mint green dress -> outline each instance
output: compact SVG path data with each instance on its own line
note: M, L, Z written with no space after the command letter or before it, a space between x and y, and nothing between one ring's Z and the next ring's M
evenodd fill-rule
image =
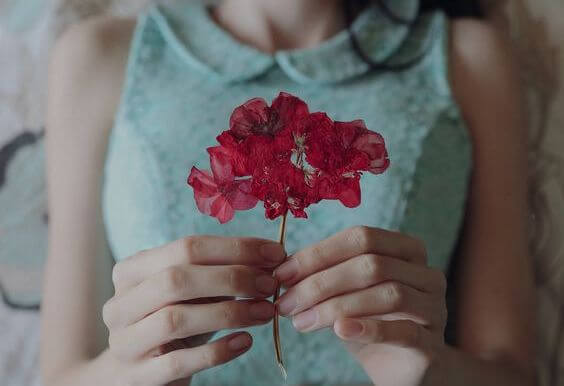
M413 29L391 22L376 8L367 8L355 20L352 27L362 47L375 61L391 65L412 64L401 71L373 71L353 50L346 31L340 32L314 48L284 51L268 55L238 41L215 23L200 0L176 1L150 7L139 16L130 53L124 90L110 139L104 173L103 198L103 218L112 252L116 260L124 259L142 249L152 248L188 235L207 234L253 236L273 239L277 237L278 223L266 219L261 204L252 210L237 212L233 221L224 225L198 211L186 179L192 165L209 170L209 159L205 149L216 144L215 136L227 127L232 109L253 97L263 97L269 102L282 90L304 99L313 111L325 111L336 120L364 119L367 127L383 134L392 164L384 174L376 176L368 174L361 179L362 205L353 209L344 208L338 201L325 201L308 208L309 220L289 218L286 246L289 254L351 226L360 224L400 231L420 237L426 242L430 265L446 270L461 227L472 165L470 137L450 90L447 75L447 18L440 10L423 14ZM371 383L362 368L350 355L330 328L304 334L295 331L289 319L281 318L281 332L284 354L289 373L288 384L308 384ZM271 324L247 329L255 339L250 351L230 363L200 372L194 376L193 385L284 385L274 359ZM418 0L390 1L390 7L407 17L415 15ZM217 332L216 337L224 336L234 330Z

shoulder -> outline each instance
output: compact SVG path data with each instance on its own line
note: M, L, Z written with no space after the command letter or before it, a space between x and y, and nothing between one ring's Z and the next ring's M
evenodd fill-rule
M124 48L129 46L132 35L136 22L135 18L123 18L103 16L89 18L81 22L69 26L57 41L54 50L54 57L62 56L66 59L77 61L88 59L89 60L95 60L94 64L118 59L124 55Z
M522 129L520 133L515 132L524 128L524 124L514 125L510 124L517 118L522 119L524 108L523 93L517 68L509 40L504 34L488 22L474 19L460 19L451 22L449 30L449 75L454 97L460 105L463 114L469 123L472 135L482 137L492 131L488 124L480 124L476 121L485 121L494 117L508 120L507 125L500 125L513 129L513 135L518 134L525 135Z
M499 81L506 81L513 75L514 69L510 44L506 36L489 22L475 19L464 18L450 22L450 35L449 54L454 76L461 75L471 76L489 80L500 77Z
M135 18L95 17L70 26L58 39L52 51L49 66L49 98L66 102L73 105L77 108L87 108L92 101L96 102L90 107L98 109L101 114L107 113L109 119L113 118L118 102L124 78L129 49L136 22Z

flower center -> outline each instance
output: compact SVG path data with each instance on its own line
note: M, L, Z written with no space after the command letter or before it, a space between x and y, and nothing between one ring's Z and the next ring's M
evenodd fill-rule
M219 185L218 186L218 190L222 195L226 195L230 193L235 190L235 184L231 183L223 183Z
M280 117L276 110L270 109L268 119L262 124L257 126L255 133L259 134L268 135L273 137L277 133L281 126L280 121Z
M292 150L292 154L290 160L296 167L303 171L304 175L305 184L312 188L314 177L318 174L318 170L312 166L307 162L306 155L307 146L306 145L306 138L305 134L299 134L293 133L293 137L295 146Z

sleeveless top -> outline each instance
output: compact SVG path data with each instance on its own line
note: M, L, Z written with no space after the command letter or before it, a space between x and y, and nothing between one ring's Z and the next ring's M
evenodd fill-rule
M227 128L231 111L251 97L263 97L269 102L281 91L292 93L308 103L311 111L326 111L334 120L347 121L363 118L368 128L383 134L392 164L382 176L365 175L361 180L362 204L354 209L345 208L337 201L324 201L308 208L308 220L288 218L286 243L289 254L353 225L366 225L400 231L423 239L427 247L430 265L446 271L461 227L472 162L469 133L451 93L447 76L448 20L442 11L424 12L412 28L393 22L376 7L366 8L354 21L351 27L364 51L375 61L392 65L413 63L400 71L372 71L353 49L346 30L340 32L313 48L279 51L271 55L240 42L214 22L202 0L178 0L151 6L139 16L129 56L125 83L114 127L110 134L103 180L102 209L109 245L116 260L124 259L140 250L155 247L192 234L210 234L248 236L277 239L278 223L265 219L262 204L251 210L236 213L234 220L223 225L197 211L192 190L185 182L192 165L209 170L209 159L205 149L216 144L215 136ZM346 350L331 328L308 333L298 333L287 318L280 318L282 348L289 375L287 384L371 383L364 371ZM272 323L247 329L254 337L253 347L246 353L229 363L199 372L193 378L193 385L271 385L284 384L275 361L272 339ZM394 12L409 18L417 14L418 0L387 0L388 5ZM223 330L216 333L216 339L235 330Z

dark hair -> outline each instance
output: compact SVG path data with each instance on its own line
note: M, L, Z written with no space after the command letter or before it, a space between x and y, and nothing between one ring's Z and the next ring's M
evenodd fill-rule
M400 71L411 66L420 60L424 54L414 58L408 62L397 65L391 65L374 62L367 53L363 50L351 28L355 13L359 10L371 4L375 5L390 19L395 23L407 25L411 28L418 20L421 15L427 12L440 9L444 11L450 18L469 17L480 18L484 17L483 11L478 0L421 0L417 16L411 20L406 19L395 13L391 10L385 0L345 0L344 3L347 27L353 48L360 58L369 65L374 70L379 70Z

